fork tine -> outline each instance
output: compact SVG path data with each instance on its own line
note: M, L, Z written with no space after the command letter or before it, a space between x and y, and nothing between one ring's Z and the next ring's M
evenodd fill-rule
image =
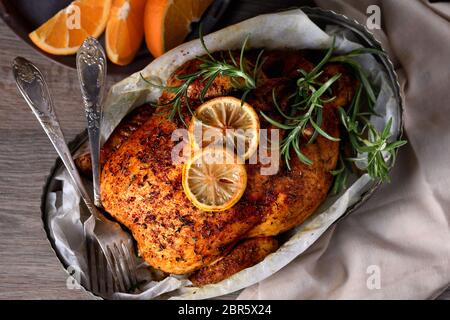
M107 290L108 295L110 295L116 291L116 286L114 281L113 276L110 269L108 268L106 268L106 273L107 277L106 280L108 289Z
M104 284L105 288L104 293L108 296L109 296L116 291L115 289L115 285L112 273L108 265L105 254L102 251L102 257L103 265L102 267L104 280Z
M125 286L126 291L128 291L132 284L129 278L129 273L126 266L126 262L125 260L126 258L120 249L120 244L114 243L113 247L114 253L115 259L116 257L116 262L122 276L123 282Z
M134 250L128 246L127 247L125 241L121 241L120 246L120 250L122 254L125 258L125 262L128 275L131 283L130 287L137 285L136 268L135 258L131 255L134 254Z
M93 241L89 238L87 238L87 251L88 259L89 277L89 281L92 292L97 293L98 293L99 289L98 288L98 281L96 261L96 251L94 247Z
M112 273L118 287L119 291L123 292L127 291L126 290L124 283L122 274L119 267L118 267L116 258L109 245L107 248L107 252L106 256L110 266L112 266Z
M98 263L97 268L99 283L99 292L104 294L107 290L106 285L106 273L107 267L105 259L105 255L103 254L102 250L97 250L98 258Z
M121 289L120 285L119 276L117 273L117 271L113 258L115 257L111 257L111 253L109 249L109 246L105 245L100 241L99 242L104 255L107 262L107 266L111 273L114 281L117 285L119 290L116 291L120 291Z

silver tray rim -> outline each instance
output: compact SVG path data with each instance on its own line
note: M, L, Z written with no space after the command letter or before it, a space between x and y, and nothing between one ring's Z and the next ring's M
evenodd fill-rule
M278 11L280 12L297 8L302 10L315 23L319 22L338 25L347 28L355 34L369 46L380 50L386 52L382 46L381 42L377 40L373 34L368 28L357 21L337 12L316 7L303 6L286 9ZM63 165L62 160L58 157L52 167L44 185L41 197L41 222L51 249L61 264L68 277L71 276L67 269L69 267L60 254L52 237L47 224L47 220L46 199L55 174ZM397 140L402 138L404 134L404 107L398 77L394 69L394 65L387 55L376 57L382 64L389 77L390 83L394 92L396 101L397 101L400 115L399 124L399 129L396 138ZM364 192L359 200L347 209L345 213L335 221L332 225L337 223L355 211L371 197L383 182L377 182L373 182L371 187L365 192ZM69 144L69 148L72 153L76 151L86 142L88 137L86 129L73 139ZM87 289L84 285L80 284L83 290L89 294L94 299L106 299L94 293ZM390 170L394 167L394 163Z

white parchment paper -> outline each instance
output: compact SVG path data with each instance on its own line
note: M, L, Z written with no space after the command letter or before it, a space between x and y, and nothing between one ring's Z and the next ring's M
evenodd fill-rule
M277 251L268 256L260 263L244 270L219 283L197 288L189 287L190 283L184 276L164 276L139 259L139 278L144 284L132 294L115 293L107 298L126 299L202 299L215 297L237 291L260 281L279 270L307 249L334 222L346 212L347 208L359 200L361 196L373 183L367 174L353 179L350 187L340 195L328 197L315 214L302 224L290 231L283 237L285 241ZM336 35L336 52L347 52L360 46L352 37L351 33L331 25L325 31L316 26L299 8L281 13L262 15L223 29L205 37L205 42L210 52L240 48L246 36L250 35L249 47L257 48L278 49L282 48L297 49L325 49L331 45L331 35ZM83 234L83 223L87 216L65 170L61 169L54 177L54 185L63 185L47 194L47 223L50 235L61 257L72 269L77 271L80 281L89 288L85 245ZM105 141L120 121L130 110L147 102L155 102L161 94L160 90L148 86L141 78L139 73L135 73L112 87L106 100L104 118L102 125L102 141ZM394 121L391 131L396 137L399 127L399 107L381 66L369 55L364 55L357 58L369 75L370 80L380 89L375 108L381 117L370 119L378 128L382 128L389 118L393 117ZM154 82L163 84L173 71L185 62L205 53L198 39L177 47L154 61L141 71L143 76L150 79Z

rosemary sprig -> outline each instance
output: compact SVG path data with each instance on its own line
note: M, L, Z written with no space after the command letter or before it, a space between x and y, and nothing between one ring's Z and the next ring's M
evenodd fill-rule
M281 109L277 102L275 94L275 88L272 92L274 103L279 113L287 120L285 123L281 123L267 116L264 112L260 111L261 114L268 122L277 127L289 131L288 135L282 140L280 153L285 159L286 164L289 170L290 168L290 150L293 149L301 161L308 165L312 165L312 161L305 155L300 150L301 135L310 124L314 130L314 132L308 142L311 143L315 140L318 134L323 136L332 141L339 141L339 139L331 136L321 128L322 120L322 110L324 101L321 97L340 76L340 74L336 74L317 89L313 86L311 86L312 93L306 99L304 103L291 106L291 108L299 107L298 108L306 109L305 113L299 115L293 116L286 115ZM302 90L300 86L298 90Z
M177 79L182 81L181 85L169 87L157 85L147 80L141 75L142 79L152 86L171 92L175 95L171 100L163 104L157 104L157 106L164 106L173 107L168 117L172 121L177 114L182 122L186 125L183 118L181 110L183 100L189 112L193 114L187 93L189 87L195 80L199 79L204 85L200 95L200 101L203 102L207 92L218 76L223 76L230 77L232 86L237 89L243 90L243 94L241 100L244 101L249 92L257 86L256 81L259 70L264 62L261 58L264 50L261 50L258 55L253 70L250 70L245 61L244 55L249 38L249 34L245 39L240 50L239 60L237 62L230 49L228 52L228 59L222 56L220 60L214 57L205 44L202 33L201 26L198 34L202 46L206 53L206 57L196 57L202 62L196 72L189 74L177 76Z
M307 126L311 125L314 130L312 135L307 143L312 143L319 134L330 140L335 141L340 140L331 136L321 129L323 104L333 99L324 100L320 97L326 92L331 91L331 86L341 75L337 74L324 83L320 83L318 79L322 73L322 69L327 62L337 62L346 64L353 70L360 83L356 91L351 104L347 112L342 108L338 108L339 117L343 126L346 130L348 139L353 153L362 156L354 158L344 158L341 150L338 168L330 172L336 178L331 192L337 193L346 187L349 170L346 161L354 162L367 160L365 171L373 178L383 181L390 181L389 170L395 161L396 150L408 142L401 140L391 142L391 136L392 118L380 133L369 120L369 116L379 116L374 110L376 95L366 73L360 64L352 58L364 54L385 54L380 50L368 48L359 48L343 55L332 56L334 48L335 39L333 38L332 44L320 62L309 72L299 70L301 76L297 80L297 89L295 93L287 98L295 101L288 107L289 115L282 111L277 102L274 88L273 93L274 104L280 115L285 119L281 122L274 120L262 112L260 113L268 122L277 127L289 131L280 146L280 153L284 157L288 169L290 169L290 149L294 150L300 161L310 166L313 162L300 151L300 138ZM361 111L363 92L366 99L367 111Z
M383 55L386 53L376 49L366 48L360 48L343 55L337 56L330 58L330 62L340 62L345 64L352 68L360 82L350 106L346 112L343 108L338 108L339 117L343 126L346 130L348 139L353 153L361 155L360 157L346 158L345 161L352 162L357 162L366 161L366 166L365 171L375 180L390 182L389 171L395 161L396 150L408 142L404 140L393 141L390 133L393 119L390 118L381 132L377 130L369 120L369 116L380 116L375 112L374 107L376 100L376 94L366 74L361 65L352 58L365 53ZM349 171L342 161L340 168L346 168L335 175L335 181L332 192L337 193L346 188L345 184ZM361 110L363 91L366 98L366 104L368 111Z
M204 49L207 54L207 58L198 57L198 59L204 63L199 66L200 70L199 75L203 78L206 83L201 95L202 101L207 91L217 76L229 76L235 88L244 90L244 92L256 88L256 74L259 67L259 63L263 50L260 51L253 73L249 72L245 62L244 55L249 38L249 34L245 39L241 48L239 58L239 62L237 62L230 49L228 51L230 63L225 59L219 60L213 57L205 44L200 30L200 41ZM239 83L238 79L242 79L244 81L243 85ZM186 78L190 78L188 74Z
M369 54L386 55L383 51L377 49L371 48L358 48L347 53L343 55L336 56L329 59L329 62L338 62L343 63L349 66L354 71L361 83L366 95L367 99L367 104L368 108L372 114L375 114L373 107L376 101L376 96L371 84L368 78L366 73L360 64L351 58L358 56L362 54Z
M184 125L187 126L185 122L183 117L181 107L182 109L182 102L184 98L184 100L189 112L192 114L192 109L191 109L188 97L186 93L189 86L196 79L193 77L188 79L177 86L170 87L158 85L153 83L149 81L143 77L142 73L140 73L141 78L152 86L160 89L165 90L174 94L174 97L169 101L163 104L155 104L155 106L160 107L170 106L172 108L167 118L172 122L177 114Z
M339 193L341 190L345 189L347 185L348 173L342 154L340 154L339 159L339 167L336 169L331 171L330 173L335 177L334 180L333 186L331 191L334 195L335 194Z
M312 165L312 161L307 156L302 153L300 148L301 136L310 125L314 130L307 144L313 143L319 134L330 140L335 141L339 141L339 139L331 136L321 128L323 104L332 100L333 98L325 100L321 98L325 93L330 91L331 85L342 75L336 74L324 83L317 82L317 79L322 73L321 69L330 58L334 47L334 37L332 44L323 58L309 73L300 68L301 77L296 81L297 87L296 92L289 98L295 101L288 107L290 114L283 113L277 101L274 87L272 92L272 96L275 107L285 120L284 123L274 120L261 111L259 112L268 122L277 127L289 131L287 135L280 144L280 153L284 158L288 169L290 170L290 151L292 147L300 160L307 165Z
M362 121L353 120L343 108L338 109L341 121L346 128L355 128L348 131L349 137L352 147L355 152L359 154L367 154L367 160L365 157L347 158L347 160L355 162L363 161L367 161L367 165L366 170L371 177L385 181L390 181L389 172L390 167L395 161L395 150L407 143L405 140L401 140L390 142L391 136L392 118L390 118L382 131L378 131L370 121L364 115L358 114L357 118ZM358 130L361 126L362 128Z
M307 95L310 91L314 92L314 85L322 85L315 80L323 73L322 68L328 61L330 59L334 49L335 41L335 37L333 37L331 45L322 59L313 69L313 70L308 73L302 69L297 70L304 76L297 79L297 85L299 89L299 95Z
M353 162L361 162L366 163L365 171L374 179L390 182L389 170L395 162L396 150L408 142L403 140L388 142L392 140L390 131L392 126L392 118L390 118L382 131L378 131L365 115L364 113L350 115L350 109L347 113L343 108L338 108L339 115L342 123L347 130L349 139L353 152L362 156L359 157L347 158L344 161ZM340 169L332 173L335 177L335 181L332 192L337 193L346 188L345 183L348 171L342 160Z

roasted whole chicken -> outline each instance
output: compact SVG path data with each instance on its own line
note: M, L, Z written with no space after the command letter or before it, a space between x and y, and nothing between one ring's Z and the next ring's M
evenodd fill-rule
M290 171L282 160L277 174L263 176L260 172L261 164L246 164L248 179L244 196L231 209L221 212L204 212L193 205L184 194L182 186L182 164L174 164L171 159L171 152L175 143L171 139L172 132L183 124L176 119L171 122L161 111L165 108L144 105L131 112L116 129L103 147L102 156L101 193L104 209L115 219L129 229L137 243L139 255L151 266L166 273L177 274L190 274L190 279L195 286L218 282L241 270L259 262L278 248L277 235L298 225L311 215L326 198L333 181L330 171L335 169L339 156L339 143L319 136L310 144L306 143L311 132L304 130L304 142L301 147L302 153L313 161L312 165L303 164L293 153ZM247 96L247 101L258 113L260 109L275 118L278 114L272 101L272 88L277 86L281 109L285 104L285 100L295 88L295 81L299 76L299 68L308 71L315 67L315 52L277 50L264 52L264 60L258 80L258 87ZM345 66L337 63L330 63L325 66L318 80L323 82L338 73L342 74L332 87L333 97L323 106L323 119L321 127L332 136L340 137L340 130L336 107L345 107L352 101L357 81ZM224 76L218 76L208 90L205 99L223 96L241 97L231 80ZM201 62L197 60L191 60L179 68L168 81L167 86L173 86L180 83L178 76L195 72ZM204 82L198 81L190 84L188 94L191 107L199 106ZM83 172L88 173L90 169L90 157L86 155L77 159L76 163ZM160 98L161 105L170 100L173 93L165 91ZM256 59L255 54L250 51L244 56L251 64ZM261 128L271 129L272 125L260 117ZM189 115L184 107L185 121L189 122Z

